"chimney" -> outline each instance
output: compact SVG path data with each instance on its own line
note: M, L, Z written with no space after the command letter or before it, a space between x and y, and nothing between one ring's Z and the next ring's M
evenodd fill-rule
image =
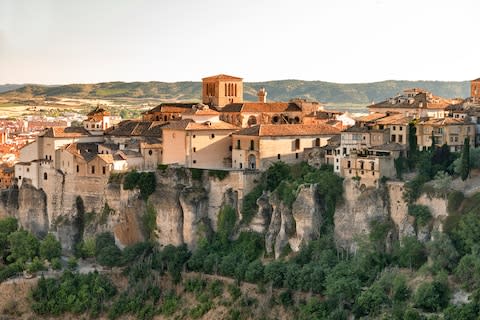
M264 87L263 87L258 91L257 95L258 97L258 101L262 103L266 103L267 92L266 91Z

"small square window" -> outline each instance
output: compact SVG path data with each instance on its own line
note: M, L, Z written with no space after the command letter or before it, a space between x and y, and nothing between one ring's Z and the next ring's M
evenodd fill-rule
M193 163L196 164L196 160L193 160Z

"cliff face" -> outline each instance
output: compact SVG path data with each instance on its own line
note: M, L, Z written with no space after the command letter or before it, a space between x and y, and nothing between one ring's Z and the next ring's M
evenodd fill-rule
M126 190L118 183L110 183L101 178L75 182L72 178L58 173L55 181L44 190L37 190L25 182L19 190L14 188L0 193L0 217L11 216L18 218L20 225L41 237L50 231L56 233L65 251L72 251L76 242L83 238L90 238L101 232L109 231L113 232L118 245L123 247L146 239L144 216L149 207L156 212L156 223L152 234L161 246L186 244L190 249L195 248L200 240L217 229L217 215L222 206L229 205L241 212L242 199L253 187L258 176L250 173L231 172L223 180L204 172L201 178L193 179L191 170L180 168L170 168L165 171L156 171L157 188L147 201L140 199L139 190ZM393 222L396 237L415 236L422 241L428 240L432 230L440 230L447 215L445 199L433 198L422 195L417 202L430 208L433 217L432 223L420 230L415 230L414 218L408 215L407 205L403 199L403 182L387 182L376 189L363 187L356 181L348 179L344 181L344 199L337 206L334 218L335 227L334 232L338 246L354 251L356 237L370 233L371 221ZM291 206L285 204L276 193L265 192L257 200L258 210L250 223L240 230L250 230L265 234L265 246L268 254L278 257L284 252L301 250L301 245L319 237L325 218L325 204L316 184L300 186L296 192L297 196Z

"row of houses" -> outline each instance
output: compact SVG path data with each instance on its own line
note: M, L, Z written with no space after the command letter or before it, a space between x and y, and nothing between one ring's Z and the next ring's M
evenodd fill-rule
M91 112L83 123L83 127L58 127L46 129L34 142L21 149L20 162L15 165L15 177L20 183L27 178L37 189L54 174L88 177L108 177L111 173L135 169L140 170L154 170L160 163L194 168L236 170L263 170L276 161L294 163L306 160L317 165L325 163L333 166L335 172L344 177L360 177L374 186L382 176L391 177L395 175L394 160L407 151L411 132L408 124L415 123L415 138L420 151L430 147L433 139L436 145L447 144L453 152L461 150L466 136L475 144L477 128L476 119L472 112L465 112L466 101L448 100L436 97L424 90L412 89L378 104L370 105L371 114L355 119L346 114L324 110L320 103L297 99L286 102L266 102L266 92L263 88L258 91L258 102L243 102L243 84L240 78L223 75L203 78L202 103L165 103L146 112L141 120L128 120L116 124L106 110L98 108Z

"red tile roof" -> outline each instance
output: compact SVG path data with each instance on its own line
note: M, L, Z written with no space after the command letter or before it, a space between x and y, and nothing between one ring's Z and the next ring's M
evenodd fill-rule
M228 104L222 108L221 112L267 112L271 113L288 112L296 112L294 111L300 112L302 111L301 107L297 104L293 102L268 102L264 103L260 102L247 102L243 103L238 103Z
M212 122L197 123L190 119L182 120L171 122L164 126L162 130L183 130L187 131L204 130L228 130L235 131L240 129L240 128L224 121Z
M241 78L232 76L223 74L219 74L219 75L210 76L208 77L202 78L202 81L209 80L244 80Z
M280 125L268 124L263 124L254 126L241 130L233 135L261 136L301 136L324 135L335 135L340 134L340 130L332 126L324 124L311 125L299 124L284 124Z
M55 127L51 128L47 128L40 136L46 137L63 138L68 138L86 136L90 136L89 132L82 127Z

